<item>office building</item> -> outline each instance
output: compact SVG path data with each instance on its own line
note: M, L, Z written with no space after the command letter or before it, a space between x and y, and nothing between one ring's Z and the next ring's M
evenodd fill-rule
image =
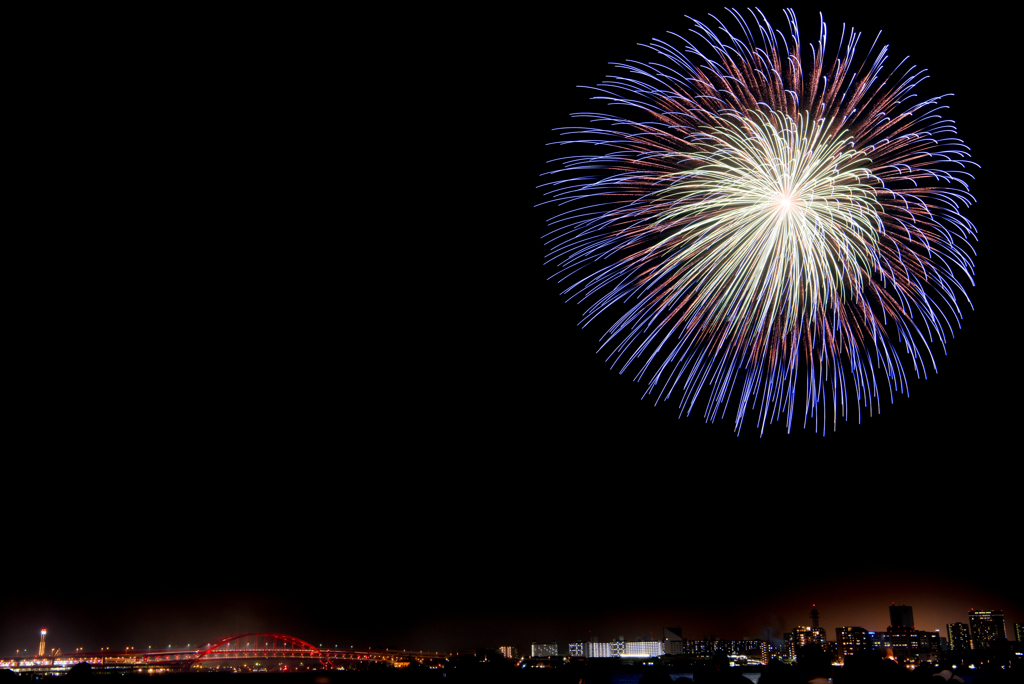
M681 628L677 627L665 627L663 631L663 650L666 655L681 655L686 653L686 645L688 640L682 637Z
M965 651L970 650L970 641L969 628L967 624L958 621L957 623L947 624L947 637L950 650L955 651Z
M791 633L787 633L788 639L793 645L794 649L798 649L803 646L810 643L824 644L826 641L826 636L823 628L816 628L809 626L797 626Z
M921 659L924 655L932 654L937 655L940 651L941 637L939 631L931 632L904 627L889 627L882 637L882 642L887 649L891 649L894 656L901 660Z
M890 625L894 628L903 628L914 629L914 623L912 607L904 605L896 606L894 602L889 608L890 618Z
M866 629L859 627L836 627L836 640L838 647L838 657L841 662L847 657L858 651L872 648L872 642L871 635Z
M990 648L994 640L1001 638L1005 640L1006 636L1003 611L981 611L971 610L968 614L971 636L972 649Z
M558 655L558 650L557 643L543 643L531 642L531 657L535 658L548 657L554 657Z

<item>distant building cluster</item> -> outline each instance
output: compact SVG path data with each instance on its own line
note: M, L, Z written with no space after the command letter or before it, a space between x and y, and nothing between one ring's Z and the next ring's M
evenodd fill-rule
M942 638L939 631L916 630L911 606L894 606L890 606L890 625L885 632L871 632L859 627L836 627L838 650L841 660L860 650L867 649L886 650L899 659L932 659L927 656L945 651L966 651L992 648L1001 640L1006 640L1003 611L969 611L967 624L960 622L947 624L947 638Z
M669 627L664 629L663 641L645 640L627 641L621 637L613 641L582 641L569 643L565 651L560 651L557 643L533 642L530 649L532 658L549 658L559 656L575 658L629 658L646 659L664 656L678 656L696 658L709 658L716 653L724 653L737 662L754 664L768 662L770 646L766 641L758 639L736 640L721 640L713 638L689 639L683 637L681 628Z
M871 649L883 650L892 656L901 660L937 660L939 653L947 648L938 631L916 630L912 606L894 604L889 607L890 625L884 632L872 632L859 627L836 627L837 654L839 663L860 650Z
M678 626L664 629L664 655L675 655L691 657L709 657L718 652L723 652L727 655L750 662L768 662L769 643L759 639L735 640L719 640L712 637L699 640L691 640L682 637L681 630Z
M968 624L958 623L947 624L947 633L950 649L964 651L991 648L998 639L1007 640L1003 611L977 611L972 609L968 614ZM1017 641L1021 642L1021 623L1016 623L1015 628Z
M764 639L722 640L714 638L690 639L683 637L681 627L665 627L662 641L647 640L627 641L621 637L613 641L581 641L569 643L566 650L560 651L557 643L535 642L531 644L530 657L537 659L561 657L578 658L626 658L649 659L665 656L699 660L723 653L735 664L766 664L773 658L789 661L797 658L801 649L810 645L816 645L835 662L840 663L861 650L879 650L896 659L907 662L937 661L943 651L965 651L992 648L1007 639L1003 612L970 610L967 623L959 622L947 625L947 635L944 639L939 632L916 629L912 606L894 604L889 607L890 626L884 631L870 631L858 626L836 627L836 641L827 641L825 629L819 625L819 611L812 605L810 625L796 627L784 634L781 646ZM513 647L502 647L501 652L508 658L514 658L514 651ZM1022 641L1022 625L1018 622L1014 627L1018 643Z

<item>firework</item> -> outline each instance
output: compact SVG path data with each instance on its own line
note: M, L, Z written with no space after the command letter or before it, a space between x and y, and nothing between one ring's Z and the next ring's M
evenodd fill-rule
M783 416L788 430L800 402L817 429L846 416L849 404L880 411L882 389L907 393L906 357L919 377L935 366L933 347L942 346L961 319L960 298L970 304L957 273L973 284L969 242L977 231L959 211L971 205L969 152L936 99L913 95L926 73L903 62L887 71L887 47L871 48L858 60L859 33L844 30L835 59L826 64L826 27L822 18L817 44L803 55L795 12L786 11L790 35L774 30L760 11L751 11L751 21L730 10L741 31L737 38L716 18L717 28L696 21L690 41L677 34L646 46L658 55L651 63L614 64L625 71L595 87L608 112L574 114L592 125L562 129L563 143L586 143L593 152L560 158L554 181L544 183L550 204L568 207L550 219L549 258L568 298L588 303L583 326L610 309L621 315L603 336L600 348L619 372L631 369L658 401L678 401L681 414L689 414L706 389L705 420L723 416L733 392L738 389L737 434L748 411L756 411L759 428Z

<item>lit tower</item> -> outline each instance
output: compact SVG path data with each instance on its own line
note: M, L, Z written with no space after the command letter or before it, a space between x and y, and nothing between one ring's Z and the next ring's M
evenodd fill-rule
M41 635L38 656L45 656L45 644L46 630L45 628L41 630Z

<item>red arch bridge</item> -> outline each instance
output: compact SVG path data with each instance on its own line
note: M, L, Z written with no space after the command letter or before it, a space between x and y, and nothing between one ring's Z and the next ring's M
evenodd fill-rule
M233 662L249 668L254 664L263 669L333 668L372 662L398 664L416 661L442 660L448 657L448 653L381 649L362 650L321 648L294 636L263 632L228 635L212 641L197 648L139 649L130 648L122 651L103 650L99 652L0 659L0 669L10 668L17 672L64 672L79 663L86 662L99 669L154 671L197 669L212 669L228 666Z

